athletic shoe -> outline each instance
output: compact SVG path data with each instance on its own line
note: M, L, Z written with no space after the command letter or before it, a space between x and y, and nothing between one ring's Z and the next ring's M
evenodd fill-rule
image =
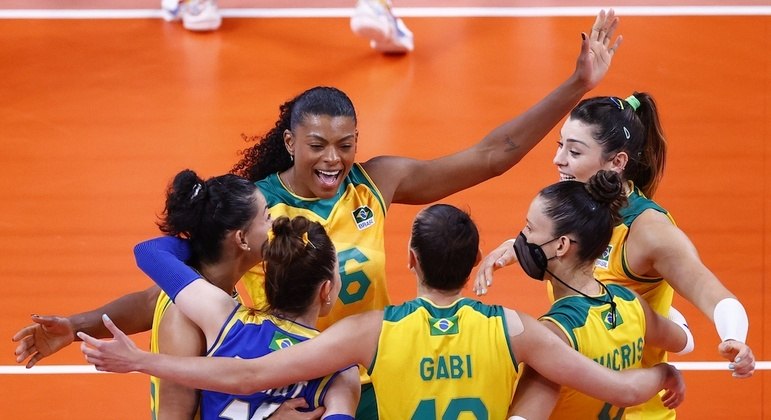
M216 0L188 0L184 1L176 0L162 0L161 4L164 20L171 21L182 20L184 28L193 31L213 31L220 27L222 19L218 9Z
M370 39L370 45L373 49L385 53L405 53L414 50L413 35L400 18L394 16L390 6L390 2L385 3L378 0L358 0L350 22L351 30L359 36Z

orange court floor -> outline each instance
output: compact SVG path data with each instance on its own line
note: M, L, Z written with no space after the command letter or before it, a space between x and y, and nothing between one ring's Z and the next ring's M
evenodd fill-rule
M160 234L154 222L162 209L166 184L180 169L191 168L206 177L228 172L245 146L242 135L261 135L274 125L279 105L308 87L332 84L348 93L357 107L359 122L358 161L386 153L431 159L473 144L496 125L523 112L571 74L580 45L580 32L590 30L593 16L591 16L412 16L404 19L415 34L416 51L406 56L382 56L350 32L347 18L226 18L220 31L200 35L153 17L125 19L0 19L0 288L0 336L6 340L0 355L0 417L10 419L136 419L148 416L148 378L142 374L33 373L14 370L12 334L30 322L30 314L69 314L93 308L126 293L152 285L135 266L131 249L136 242ZM749 343L766 370L771 356L771 31L770 15L624 15L620 7L623 43L605 80L590 95L628 96L634 90L650 92L658 101L670 147L666 173L655 199L671 212L706 264L745 305L750 319ZM683 363L689 393L679 412L681 418L771 419L771 374L761 368L752 379L736 380L725 370L688 362L720 362L716 349L719 339L710 321L679 296L674 304L687 318L696 338L695 352L671 360ZM551 161L559 132L555 130L522 161L506 174L444 200L468 210L480 226L484 253L520 231L528 204L537 191L558 178ZM393 205L388 213L387 240L389 291L394 303L413 297L416 282L405 266L409 223L420 206ZM518 267L501 270L485 302L503 304L537 315L548 307L543 285L526 277ZM39 367L84 365L79 349L76 344L43 361ZM412 1L404 6L434 6L437 2ZM10 2L1 8L24 8L24 2ZM157 8L157 2L138 1L144 8ZM49 1L28 3L43 8L57 3ZM147 347L147 334L134 337ZM486 0L485 6L504 4Z

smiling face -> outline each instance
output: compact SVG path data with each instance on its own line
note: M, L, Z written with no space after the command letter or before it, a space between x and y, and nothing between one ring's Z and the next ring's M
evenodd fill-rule
M613 159L609 160L604 157L601 145L593 137L594 127L579 120L568 119L562 127L557 151L553 160L559 172L560 180L570 180L574 179L586 183L592 175L603 169L620 171Z
M342 116L335 117L327 115L306 115L302 122L296 125L291 131L287 130L284 136L286 148L294 157L294 166L287 171L288 186L294 194L308 198L329 198L335 195L342 181L347 175L354 163L357 140L356 124L352 117Z

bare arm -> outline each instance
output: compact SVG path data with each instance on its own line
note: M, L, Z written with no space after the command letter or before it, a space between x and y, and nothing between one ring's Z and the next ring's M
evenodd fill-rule
M571 387L585 394L621 407L626 407L643 403L652 397L661 389L668 389L663 400L666 407L675 408L684 399L685 385L678 371L670 365L660 364L651 368L614 371L600 365L580 354L567 345L532 317L509 310L507 314L507 323L517 323L516 316L522 326L522 332L511 337L512 350L519 361L526 363L550 381Z
M149 331L152 327L154 309L160 290L156 285L144 290L125 295L96 309L68 317L75 331L81 331L96 337L110 337L110 331L104 327L101 316L106 313L120 329L129 335L142 332Z
M525 370L517 386L514 398L510 412L510 415L516 415L529 420L542 419L547 419L551 414L559 398L560 385L545 378L529 366L525 366ZM548 320L544 320L540 323L567 345L569 345L568 337L564 333L554 322Z
M355 416L360 397L361 389L359 370L356 365L342 372L335 378L324 399L325 415L338 414L346 414L351 416Z
M205 351L205 339L199 328L179 311L175 306L171 305L167 309L160 323L158 334L159 339L158 346L160 353L179 356L202 356ZM189 420L194 418L199 402L200 392L196 389L187 387L165 379L160 379L159 390L158 418L166 420Z
M207 347L211 346L216 339L228 317L237 304L226 292L203 279L199 278L188 284L176 295L175 306L201 330L206 338Z
M684 233L670 222L663 214L652 210L645 210L632 225L627 243L627 256L632 270L638 273L665 278L675 291L697 307L709 319L715 324L722 341L731 342L720 346L720 354L732 362L731 366L736 377L751 377L754 371L755 359L751 349L744 342L748 325L746 312L736 298L702 262L694 245ZM728 300L734 302L737 310L728 312L722 311L715 312L719 303ZM721 332L721 327L741 332L725 336ZM723 347L733 350L725 353Z
M42 359L55 353L68 345L78 338L74 335L78 331L83 331L95 337L110 337L109 331L104 327L101 316L105 313L115 318L117 325L128 334L132 334L151 330L155 303L160 289L154 286L145 290L126 295L93 310L73 315L69 317L32 315L33 323L21 329L13 336L12 340L19 343L15 350L16 360L18 364L28 359L25 367L30 368L36 364Z
M583 95L596 86L607 72L613 56L621 41L620 36L611 46L610 41L618 22L612 9L607 15L602 11L595 21L591 34L583 40L575 71L569 78L544 98L522 114L494 129L475 145L451 155L428 161L389 156L376 157L363 165L388 203L421 204L430 203L504 173L518 162L576 105Z
M84 342L81 347L87 361L95 365L98 371L124 372L138 371L178 382L187 386L233 394L248 394L322 376L357 364L368 365L373 360L382 326L382 311L372 311L366 313L347 317L331 326L317 337L256 359L248 359L197 357L178 357L160 354L153 354L139 350L133 342L106 318L104 323L114 335L115 339L101 341L79 332Z
M682 231L671 223L665 215L652 210L645 210L632 225L626 245L627 258L633 271L640 274L664 277L677 292L698 308L706 316L712 321L715 305L722 299L734 296L702 262L694 245Z
M669 319L665 318L654 311L647 302L638 296L644 312L646 321L645 342L645 346L652 346L674 353L679 353L686 349L688 342L688 337L685 330ZM693 342L689 348L693 349Z
M560 386L546 379L537 372L528 366L524 366L524 370L518 382L513 401L509 412L509 416L519 416L528 420L548 419L555 406L559 396Z

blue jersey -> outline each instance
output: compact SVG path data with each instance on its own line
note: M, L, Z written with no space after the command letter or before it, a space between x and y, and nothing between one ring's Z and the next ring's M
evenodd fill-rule
M316 336L318 331L287 320L254 310L239 304L226 321L216 340L207 353L208 357L237 357L243 359L257 358ZM307 401L309 411L323 405L323 398L337 373L325 377L293 384L285 387L258 392L250 395L235 395L209 391L201 391L201 419L223 419L241 420L264 419L276 411L282 402L293 398L302 397Z

